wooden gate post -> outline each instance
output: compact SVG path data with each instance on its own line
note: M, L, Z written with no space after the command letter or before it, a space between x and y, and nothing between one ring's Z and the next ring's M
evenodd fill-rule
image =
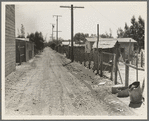
M84 66L86 66L86 51L84 54Z
M99 74L99 49L97 49L97 74Z
M116 55L115 60L115 65L114 63L115 67L115 82L113 83L117 84L117 73L118 69L117 64L118 66L117 62L118 64L118 46L116 44L116 53L115 57Z
M100 59L101 57L100 68L100 75L102 78L103 74L103 57L102 48L101 50L101 54L99 55L101 55ZM99 68L98 67L98 69L99 69Z
M113 53L112 57L111 68L111 79L113 82L113 67L114 63L113 65L114 60L113 62L114 58L115 55Z
M141 67L143 67L143 52L141 52Z
M89 57L89 65L88 66L90 70L91 60L91 52L90 50Z
M125 69L125 87L128 87L129 83L129 66L126 65L129 64L129 60L127 59L124 61L126 62Z

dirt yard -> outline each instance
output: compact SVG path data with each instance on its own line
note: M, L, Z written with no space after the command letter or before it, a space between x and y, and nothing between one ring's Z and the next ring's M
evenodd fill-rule
M97 76L90 70L80 64L75 62L71 63L70 60L65 58L65 56L58 53L49 48L45 48L43 52L40 55L36 55L35 58L26 63L24 63L20 66L17 67L16 71L10 74L5 80L5 115L46 115L53 116L57 115L62 116L137 116L138 114L124 102L115 95L111 95L111 87L114 83L108 79Z

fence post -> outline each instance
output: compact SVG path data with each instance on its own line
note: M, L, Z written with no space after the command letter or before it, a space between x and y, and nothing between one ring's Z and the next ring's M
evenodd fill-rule
M125 87L128 87L129 79L129 66L125 65ZM125 60L126 64L129 64L129 60L127 59Z
M113 62L114 58L115 55L112 55L112 59L111 68L111 79L113 82L113 64L114 60Z
M141 67L143 67L143 52L141 52Z
M101 49L101 57L100 70L100 75L102 78L103 74L103 54ZM99 69L99 68L98 67L98 69Z
M116 44L116 51L115 64L114 63L115 67L115 84L117 84L117 74L118 66L117 68L118 63L117 65L118 61L118 48Z
M86 66L86 51L84 54L84 66Z
M137 52L136 65L137 69L136 70L136 81L138 81L138 53L139 49L138 48Z
M91 60L91 52L90 50L89 57L89 68L90 70Z

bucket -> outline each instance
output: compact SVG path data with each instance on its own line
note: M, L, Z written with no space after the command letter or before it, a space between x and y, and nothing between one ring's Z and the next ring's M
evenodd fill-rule
M142 97L143 99L142 95L142 91L140 87L140 82L135 82L130 85L129 86L129 93L130 99L130 103L135 103L133 104L140 103L142 102Z

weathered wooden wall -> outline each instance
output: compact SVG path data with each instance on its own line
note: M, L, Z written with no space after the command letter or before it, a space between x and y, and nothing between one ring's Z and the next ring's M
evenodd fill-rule
M15 53L16 55L15 42L15 5L6 5L5 10L5 76L9 75L12 72L16 69L16 58Z

